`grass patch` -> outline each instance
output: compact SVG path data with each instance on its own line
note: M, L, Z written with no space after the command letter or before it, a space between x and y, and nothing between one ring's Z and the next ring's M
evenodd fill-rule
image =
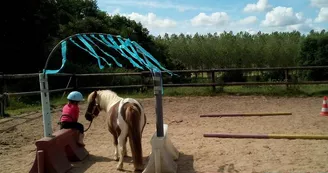
M321 96L328 95L328 84L323 84L321 85L291 85L287 88L285 85L279 86L228 86L221 88L217 86L215 91L212 90L212 87L191 87L169 88L164 88L164 96L207 96L230 95L253 95L276 96L291 96L295 97L300 96L298 97L311 96Z
M298 96L302 97L307 96L321 96L328 95L328 84L323 84L321 85L290 85L287 90L285 85L281 86L228 86L223 88L217 87L215 91L212 90L212 87L190 87L168 88L164 88L164 96L172 96L176 97L191 96L207 96L230 95L255 95L278 96ZM24 99L20 98L9 98L11 104L6 109L6 113L12 116L17 115L28 112L41 111L40 95L33 98ZM128 97L140 99L145 98L154 98L153 90L149 90L143 93L134 91L126 92L117 92L122 97ZM51 95L51 106L54 107L63 106L67 102L66 98L66 94L63 98L61 94ZM88 93L84 93L85 99Z
M6 113L10 115L9 116L17 115L29 112L40 111L41 111L42 108L41 101L33 101L30 103L29 104L24 101L20 101L20 99L18 98L9 98L9 107L6 108ZM55 97L51 98L51 107L55 107L64 105L67 101L65 97L63 98L56 96L58 97Z
M42 109L41 101L40 96L34 96L30 97L13 97L9 98L9 105L6 109L5 113L9 116L13 116L18 115L29 112L41 111ZM53 95L50 99L50 103L52 108L60 107L67 103L67 94L62 97L62 95L58 94L57 95ZM153 92L149 91L145 92L147 93L128 92L122 93L117 93L122 97L127 97L140 98L138 99L153 97ZM83 93L86 99L88 93Z
M326 85L292 85L287 88L286 86L232 86L226 87L224 88L224 92L228 94L239 95L257 95L278 96L301 96L299 97L306 96L322 96L326 94L328 94L328 85L324 84Z
M213 92L212 91L210 87L180 87L178 88L164 88L164 96L181 96L179 97L188 96L208 96L216 94Z

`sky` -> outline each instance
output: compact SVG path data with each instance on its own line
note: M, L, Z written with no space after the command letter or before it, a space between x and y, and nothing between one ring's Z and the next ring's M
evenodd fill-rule
M141 23L147 28L152 35L177 34L194 34L197 32L200 34L214 33L215 32L220 33L224 31L232 31L235 33L242 31L246 31L253 34L259 31L269 33L276 31L290 31L297 30L305 34L312 30L320 30L324 29L328 30L328 0L169 0L97 0L98 6L101 10L105 11L110 15L118 14L124 16Z

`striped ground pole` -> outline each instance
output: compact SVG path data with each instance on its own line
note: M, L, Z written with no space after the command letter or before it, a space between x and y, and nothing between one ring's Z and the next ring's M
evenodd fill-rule
M313 139L324 140L328 140L328 135L314 135L296 134L236 134L230 133L232 134L226 133L214 133L212 134L208 133L203 135L204 137L215 138L246 138L265 139Z
M238 113L222 114L204 114L199 116L202 117L229 117L246 116L271 116L288 115L292 115L292 113L288 112L277 112L275 113Z

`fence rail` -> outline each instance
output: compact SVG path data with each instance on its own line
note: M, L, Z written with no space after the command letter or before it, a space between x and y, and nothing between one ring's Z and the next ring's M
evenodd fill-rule
M187 73L218 72L241 71L247 72L252 71L269 71L290 70L303 70L324 69L328 69L328 66L305 66L303 67L278 67L258 68L229 68L213 69L193 70L172 70L173 73ZM78 74L60 73L48 75L51 76L74 76L78 77L93 76L125 76L134 75L138 76L148 74L152 74L148 71L143 71L141 72L118 73L102 73L82 74ZM6 74L0 75L0 79L10 79L29 78L38 77L40 73L33 73L29 74ZM162 71L163 75L167 72Z
M28 92L11 93L3 93L9 96L27 96L36 95L40 94L40 91L30 91ZM75 88L72 87L68 88L63 88L59 89L49 90L49 93L62 92L66 91L70 91L74 89Z
M284 85L288 86L298 84L296 85L319 84L328 84L328 80L322 81L289 81L288 76L289 71L302 70L300 71L307 70L328 69L328 66L308 66L304 67L281 67L259 68L228 68L214 69L192 70L172 70L172 72L177 74L190 73L205 73L210 74L209 76L210 82L198 83L164 83L163 86L166 87L212 87L214 90L216 86L234 86L269 85ZM49 90L50 93L70 91L74 89L85 90L106 89L137 88L150 88L154 85L142 83L138 84L115 86L77 86L77 79L80 78L92 76L140 76L141 78L150 77L150 71L144 71L140 72L118 73L104 73L82 74L75 74L63 73L48 75L51 76L64 76L71 77L65 89L64 88ZM216 72L230 72L232 71L240 71L244 72L259 71L285 71L285 77L283 81L279 82L224 82L216 80ZM16 92L9 92L3 91L0 95L0 116L4 115L4 109L7 99L3 99L9 96L27 96L36 95L40 94L40 91ZM3 82L3 85L5 85L5 80L17 79L30 78L37 78L39 75L39 73L33 73L29 74L1 74L0 78ZM73 87L69 87L72 79L73 83ZM5 89L5 86L1 87ZM163 72L164 76L166 74Z

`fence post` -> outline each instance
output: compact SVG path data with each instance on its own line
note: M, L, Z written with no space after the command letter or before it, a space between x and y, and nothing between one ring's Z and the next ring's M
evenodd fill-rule
M73 86L73 90L77 90L78 86L78 79L76 75L74 74L76 73L72 74L71 78L72 76Z
M5 88L5 82L4 73L2 72L0 72L0 74L2 77L1 81L0 96L0 116L3 117L5 116L6 98L6 97L4 93L5 89L4 86Z
M288 71L289 70L285 69L285 82L288 83ZM286 89L288 89L289 85L287 83L286 85Z
M52 126L51 119L50 104L49 93L48 78L47 74L39 73L40 92L41 97L42 109L43 120L44 132L44 137L51 137L52 135Z
M5 113L5 109L8 105L8 95L4 93L2 94L0 94L0 117L5 117L9 115Z
M145 84L146 73L145 72L141 72L141 85L142 85L141 89L141 93L145 93L143 92L147 91L148 88L147 87Z
M216 84L215 83L215 72L213 71L211 72L212 84ZM216 90L216 86L214 85L212 87L212 91L215 92Z
M4 110L5 109L4 102L4 98L3 100L4 95L2 94L0 94L0 116L3 117L4 117L4 113L5 115Z

